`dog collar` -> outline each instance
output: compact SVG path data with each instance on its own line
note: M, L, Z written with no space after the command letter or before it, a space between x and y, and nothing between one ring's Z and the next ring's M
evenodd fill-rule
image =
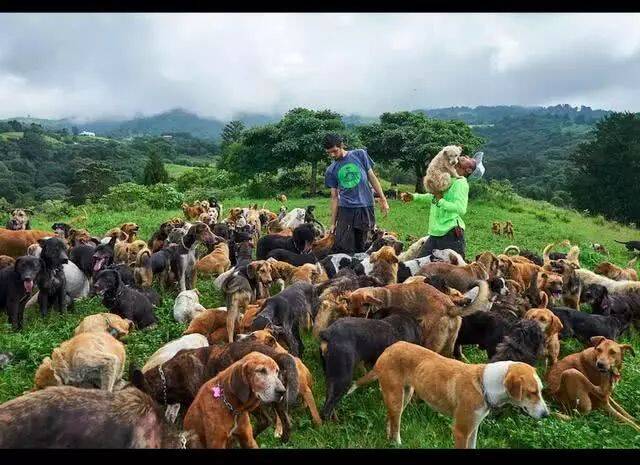
M223 387L219 385L215 385L211 390L212 394L215 399L221 399L225 405L233 415L237 415L238 414L231 403L228 401L224 395L224 391Z

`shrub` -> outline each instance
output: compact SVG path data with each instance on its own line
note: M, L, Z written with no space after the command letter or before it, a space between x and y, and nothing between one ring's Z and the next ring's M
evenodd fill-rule
M160 209L171 209L180 208L185 196L184 194L176 190L172 185L159 183L151 186L147 189L146 202L151 208Z
M606 222L606 220L605 218L601 213L594 218L594 223L599 226L604 226Z
M184 173L177 178L175 183L178 190L182 192L198 187L207 188L224 189L232 186L236 183L233 174L225 170L212 167L202 167L191 170Z
M50 200L50 199L43 202L38 209L43 215L49 218L54 218L67 217L72 215L74 208L68 202L61 200Z
M148 191L146 187L135 183L127 182L110 187L108 193L104 195L100 198L99 203L105 204L114 210L120 211L124 209L129 209L135 206L141 206L146 204L146 199Z

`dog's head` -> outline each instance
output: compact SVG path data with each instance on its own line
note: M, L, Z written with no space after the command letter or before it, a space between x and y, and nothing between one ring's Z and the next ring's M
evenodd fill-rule
M476 256L475 261L482 264L485 268L489 274L489 278L500 277L504 275L500 266L500 260L492 252L486 251Z
M593 270L596 273L605 276L610 277L615 276L622 271L619 267L607 261L598 264Z
M545 402L542 396L542 383L534 368L526 363L517 362L510 365L504 379L504 387L508 395L510 403L521 408L531 416L536 419L540 419L549 416L549 411Z
M259 352L251 352L240 360L232 365L231 370L231 374L225 384L224 389L231 392L242 403L246 403L253 393L261 402L268 403L277 402L281 400L286 391L285 387L279 377L279 368L276 362L271 358Z
M117 291L121 284L121 279L120 274L118 270L112 269L102 269L96 276L93 286L95 291L97 295L102 296L110 292Z
M218 243L223 241L223 239L213 234L209 226L203 223L199 222L193 225L189 229L185 238L192 237L194 240L202 242L208 245L215 245Z
M22 281L24 288L27 293L31 293L35 281L43 266L41 259L37 257L29 256L21 256L16 259L14 266L14 271L18 276L20 281Z
M596 369L603 373L607 373L619 377L622 367L624 352L628 351L635 357L635 352L632 346L628 344L620 344L615 341L606 338L602 336L595 336L590 339L593 349L593 362Z
M126 234L127 236L127 240L131 242L133 241L138 233L139 229L139 225L135 223L125 223L120 226L120 230Z
M123 340L128 336L129 332L134 330L135 326L134 322L128 319L123 318L117 315L109 313L105 315L106 330L110 335L119 340Z
M385 233L385 235L373 241L371 245L367 250L366 253L370 254L370 255L386 246L392 247L396 255L399 255L402 251L405 245L395 237L391 235Z
M55 222L51 227L55 234L61 238L70 239L70 232L72 229L70 225L62 222ZM73 244L71 240L69 241Z
M544 348L545 336L540 326L537 322L532 320L523 319L516 322L509 331L508 336L518 347L522 347L532 350L530 351L538 357L542 355Z
M31 210L23 209L18 209L14 209L11 213L11 217L7 225L9 230L23 230L27 229L27 225L29 221L29 214L26 212Z
M247 273L250 279L258 281L262 283L263 285L268 286L273 282L272 270L272 262L267 261L263 260L258 260L251 263L247 266Z
M606 302L606 298L608 295L608 291L606 287L598 284L592 284L587 286L581 294L581 301L590 305L599 304L601 308L605 311L605 314L608 314L610 310L608 307L608 302Z
M488 281L490 291L492 292L494 296L500 295L504 296L508 295L509 291L507 284L504 278L500 277L494 277Z
M298 250L302 253L310 253L313 243L315 239L315 231L313 225L309 223L304 224L300 225L293 230L293 240Z
M35 375L34 384L34 389L38 390L43 389L50 386L59 386L64 384L62 380L55 372L52 365L52 361L50 357L45 357L36 371Z
M229 220L236 222L234 221L236 221L243 216L243 209L238 207L234 207L229 210Z
M544 290L552 299L561 299L563 292L563 280L562 276L555 273L545 272L538 273L537 284L538 289Z
M42 248L39 258L43 259L46 265L54 268L59 267L68 262L69 258L67 254L67 247L64 241L56 236L51 238L38 240L38 242Z
M453 166L457 164L458 160L462 153L462 147L457 145L450 145L444 147L441 152L447 160L449 164Z
M92 242L92 237L86 229L74 229L70 229L65 237L68 238L69 243L73 246L80 244L87 244Z
M115 238L112 238L112 241L108 244L102 244L97 246L92 256L92 268L94 273L100 271L113 262L114 251L113 247L115 242Z
M368 314L372 307L381 307L385 303L373 295L372 288L361 288L349 293L347 293L346 296L349 302L349 313L354 316L364 316Z
M545 308L534 308L526 311L524 318L530 320L536 321L548 337L559 334L563 327L561 320L550 310Z
M397 264L399 261L397 257L395 249L391 246L384 246L377 251L378 252L373 252L370 256L370 261L373 265L373 263L381 262L385 262L391 265L393 264Z

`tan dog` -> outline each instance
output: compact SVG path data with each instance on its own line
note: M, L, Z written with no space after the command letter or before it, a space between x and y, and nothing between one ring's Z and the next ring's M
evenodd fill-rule
M237 439L243 448L258 448L253 432L248 413L257 408L262 403L278 402L286 390L278 377L279 369L275 361L262 353L251 352L205 383L200 389L184 418L184 429L195 431L203 444L208 448L226 448L232 445L232 438Z
M502 227L500 222L495 222L495 220L492 224L492 234L497 235L501 235L502 233Z
M120 226L120 230L124 232L127 236L127 240L130 244L136 240L139 229L139 226L135 223L125 223Z
M445 281L447 286L454 288L462 292L465 292L472 287L477 280L485 280L489 279L489 274L486 268L480 262L475 262L462 266L439 262L434 262L423 265L417 274L428 277L435 276L441 276Z
M7 228L11 230L30 230L30 219L26 209L19 209L15 209L11 212L11 216L7 224ZM32 214L34 213L30 210L28 210Z
M100 313L86 316L75 329L73 334L77 335L81 333L94 332L104 332L108 333L116 339L121 340L127 336L135 327L134 323L131 320L125 319L113 313Z
M147 245L145 241L141 240L135 240L127 245L126 250L127 255L125 263L131 266L135 266L138 255L141 251L149 250Z
M378 379L387 411L387 437L401 445L400 430L401 417L414 392L433 409L440 413L453 418L453 435L456 448L475 448L479 426L490 410L509 403L523 409L532 417L538 419L548 416L549 412L542 395L542 384L534 368L524 363L507 361L484 364L468 364L442 356L430 350L411 343L401 341L390 346L381 355L370 372L355 383L350 392L358 386Z
M312 333L315 338L319 340L319 333L330 325L334 321L340 318L348 316L364 316L364 314L352 314L350 308L350 303L348 297L348 293L341 292L336 294L329 294L321 300L319 308L313 323Z
M184 215L187 220L193 220L199 218L200 214L204 213L208 210L203 207L200 201L196 201L192 206L184 202L181 207L183 211Z
M534 275L543 270L542 268L524 257L516 256L510 256L503 254L497 256L500 262L501 275L506 279L517 281L521 287L526 288Z
M64 342L58 348L54 348L51 358L46 357L37 370L35 376L35 389L42 389L51 385L71 385L79 387L96 387L112 392L115 384L122 379L126 358L124 345L107 332L83 332Z
M612 263L606 261L599 264L595 267L593 271L598 274L605 276L616 281L638 281L638 275L635 269L629 268L624 269Z
M312 250L313 254L320 258L324 257L332 252L333 246L334 248L336 238L335 234L328 233L324 237L313 242L312 246Z
M549 366L553 366L557 362L560 351L559 333L562 331L563 327L561 320L550 310L546 308L533 308L525 313L524 318L530 320L536 321L540 326L545 336L545 356Z
M207 276L218 276L226 271L230 268L231 264L229 256L229 245L225 242L221 242L215 246L212 252L201 259L196 264L196 269L198 273Z
M458 174L455 168L462 153L462 147L454 145L450 145L443 148L431 161L428 166L424 180L424 185L427 190L433 194L441 193L447 190L451 184L453 178L461 178L462 176Z
M506 221L502 231L502 234L509 237L511 239L515 238L514 237L514 229L513 225L511 221Z
M376 252L371 253L370 257L370 261L372 265L372 269L370 276L376 278L385 285L397 283L397 279L398 265L399 261L397 256L393 247L389 246L384 246Z
M453 349L462 321L462 317L478 311L486 311L490 308L489 295L489 289L486 281L477 281L478 291L477 296L472 303L470 298L465 299L466 306L458 305L453 301L451 297L439 291L429 284L416 282L409 284L394 284L380 288L368 287L359 289L348 294L350 313L357 315L366 315L371 310L375 311L382 308L406 312L416 318L421 326L423 337L422 345L434 351L449 357L453 357Z
M68 241L71 246L82 244L87 244L92 241L92 237L86 229L70 229L69 234ZM65 238L60 237L63 239Z
M286 204L288 200L286 195L283 193L276 197L276 200L284 204Z
M497 277L501 277L503 274L503 267L501 262L499 258L491 252L487 251L476 256L475 261L482 264L487 271L490 279Z
M14 266L15 264L15 258L5 255L0 255L0 269L7 267Z
M135 258L134 268L133 272L136 285L143 288L148 288L152 286L153 280L153 272L149 261L152 255L151 251L147 246L138 252Z
M634 418L623 409L612 397L613 390L616 384L620 380L624 353L628 350L632 355L636 355L632 346L628 344L619 344L612 340L599 336L595 336L590 339L593 346L564 358L551 368L547 376L549 390L553 397L568 411L575 409L584 414L597 409L604 410L612 416L630 425L639 432L640 427Z
M550 303L555 306L562 305L563 303L563 278L559 274L548 272L539 272L537 276L537 288L546 294Z

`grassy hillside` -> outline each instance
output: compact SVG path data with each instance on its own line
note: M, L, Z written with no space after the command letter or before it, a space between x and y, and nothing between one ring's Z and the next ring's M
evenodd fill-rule
M520 200L471 201L466 217L468 258L486 250L501 252L512 241L491 235L491 222L511 220L515 227L515 243L521 247L541 251L547 242L568 239L582 247L581 262L589 268L605 258L589 249L589 242L603 243L611 252L610 260L622 266L629 258L624 248L612 240L639 239L637 230L530 201ZM514 408L507 408L491 415L481 425L478 441L479 448L634 448L640 446L640 434L599 412L565 422L552 417L537 422ZM299 408L292 415L293 428L291 440L285 447L302 448L377 448L392 447L385 438L385 409L376 383L343 399L337 409L338 421L315 428L307 411ZM4 315L0 317L0 351L11 350L18 358L0 373L0 402L19 395L32 386L34 372L42 358L50 354L51 350L73 334L73 329L83 316L104 310L98 299L77 302L75 313L62 316L52 312L44 321L34 309L28 310L24 330L17 334L12 333ZM405 409L401 429L403 448L452 448L451 420L430 410L424 403L414 401ZM164 295L163 305L156 312L161 322L155 330L134 332L127 345L128 362L140 367L160 345L180 335L185 326L174 322L172 315L173 295ZM141 237L148 238L159 223L182 212L142 210L96 214L88 210L87 220L73 225L88 228L92 233L99 234L126 221L134 221L141 225ZM402 240L408 234L419 236L426 234L429 206L390 201L391 215L378 221L381 226L400 233ZM628 357L614 397L636 418L640 418L640 358ZM314 393L319 409L324 401L324 379L318 353L318 345L309 334L304 336L306 349L303 359L312 371L315 379ZM214 290L209 280L199 280L197 287L202 294L201 302L207 307L223 304L222 296ZM329 212L327 199L290 200L289 208L315 204L318 218L326 224ZM282 447L269 428L256 439L261 447ZM477 364L487 360L483 352L467 348L464 353ZM576 340L562 343L562 356L582 349ZM34 227L48 229L53 221L66 218L35 218ZM253 202L247 198L224 202L225 211L230 207L247 205ZM636 333L622 339L640 350L640 337ZM257 200L258 204L275 211L279 205L274 201ZM542 375L545 368L538 367Z
M194 169L194 167L182 165L177 164L165 163L165 167L171 179L175 179L181 175L185 173Z

